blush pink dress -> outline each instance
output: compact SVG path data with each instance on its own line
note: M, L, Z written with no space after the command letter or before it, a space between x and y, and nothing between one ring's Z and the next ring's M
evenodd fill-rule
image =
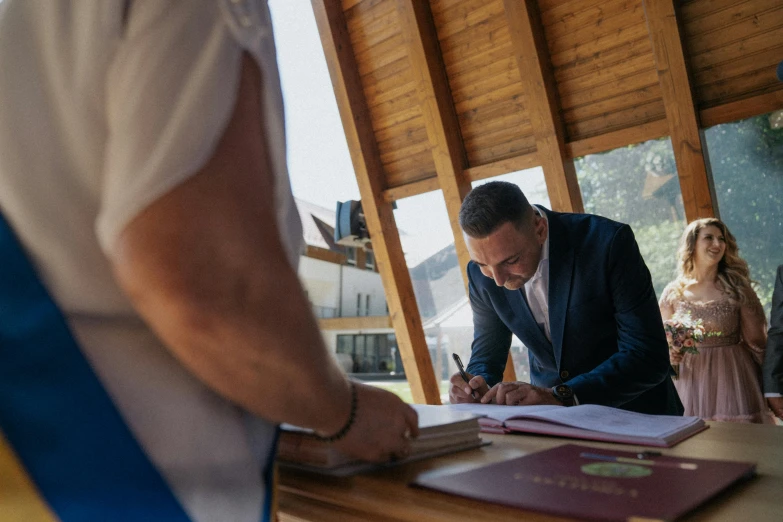
M763 397L761 365L764 355L766 335L763 311L758 301L743 307L727 296L719 300L705 301L689 301L675 297L668 287L662 297L673 309L675 313L684 314L690 311L692 319L702 319L706 333L721 333L716 336L707 336L698 347L699 354L685 354L679 368L680 376L674 383L684 406L686 416L696 416L709 420L743 423L775 423Z

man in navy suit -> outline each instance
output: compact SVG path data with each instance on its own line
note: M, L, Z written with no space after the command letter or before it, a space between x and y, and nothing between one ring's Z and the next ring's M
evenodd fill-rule
M460 223L472 261L468 264L469 290L474 320L474 340L468 370L469 384L458 373L451 377L450 402L492 401L501 404L600 404L644 413L682 415L683 408L670 377L668 348L651 279L629 226L595 215L558 213L530 205L518 186L504 182L492 182L470 191L460 210ZM501 383L513 332L529 349L532 383Z
M779 419L783 420L783 265L779 265L777 271L776 280L773 294L767 345L763 368L763 385L768 404L773 412ZM783 60L777 66L777 79L783 82Z
M783 420L783 265L779 265L777 272L776 281L773 294L770 321L766 351L763 367L764 383L764 390L769 406L778 418ZM783 61L779 69L783 72Z

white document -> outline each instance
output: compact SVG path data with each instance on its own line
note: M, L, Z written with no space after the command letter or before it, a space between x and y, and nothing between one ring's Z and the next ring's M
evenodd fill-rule
M566 408L564 406L552 405L514 406L509 406L493 404L467 403L450 404L445 407L458 411L471 413L478 416L491 418L501 422L501 423L512 418L528 418L529 415L540 413L550 410L561 410Z

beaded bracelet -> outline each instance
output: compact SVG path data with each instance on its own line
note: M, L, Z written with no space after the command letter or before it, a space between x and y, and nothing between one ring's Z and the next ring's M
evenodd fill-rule
M349 417L345 425L336 433L330 436L321 436L316 433L314 434L316 439L323 442L334 442L343 438L344 438L352 426L355 420L358 399L356 386L353 381L349 381L351 386L351 403Z

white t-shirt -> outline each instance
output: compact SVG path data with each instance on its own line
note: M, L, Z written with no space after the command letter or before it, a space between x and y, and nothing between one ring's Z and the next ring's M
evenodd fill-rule
M295 268L301 243L301 229L286 170L282 102L267 2L248 0L141 0L59 1L4 0L0 5L0 210L11 224L68 321L85 354L136 437L194 521L259 521L265 497L261 469L266 462L276 427L247 414L209 390L181 366L140 319L114 281L108 261L120 230L147 205L198 171L213 152L231 114L236 98L243 49L253 54L261 69L266 134L277 178L275 202L281 237Z

